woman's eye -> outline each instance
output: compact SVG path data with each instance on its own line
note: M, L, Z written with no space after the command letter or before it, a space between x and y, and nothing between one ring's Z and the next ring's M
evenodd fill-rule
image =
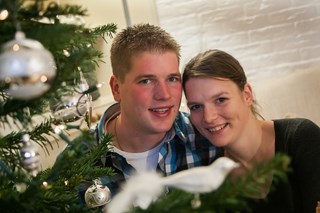
M217 99L216 102L219 103L224 103L227 99L228 98L221 97Z

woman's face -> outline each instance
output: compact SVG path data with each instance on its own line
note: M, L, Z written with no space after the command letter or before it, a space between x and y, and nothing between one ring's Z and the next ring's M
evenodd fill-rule
M206 137L213 144L220 147L223 146L227 146L235 142L236 140L241 138L241 135L250 116L252 116L251 110L252 100L252 93L250 85L246 84L243 91L240 90L235 83L227 79L203 78L191 78L186 82L185 91L188 107L190 110L191 121L202 135Z

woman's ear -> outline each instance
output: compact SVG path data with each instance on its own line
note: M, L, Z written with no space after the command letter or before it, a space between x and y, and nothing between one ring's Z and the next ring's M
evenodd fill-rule
M115 101L120 102L121 98L120 93L120 82L116 76L114 75L112 75L109 82L110 87Z
M253 103L253 93L251 85L248 83L246 83L244 87L243 93L244 97L244 100L247 104L251 106Z

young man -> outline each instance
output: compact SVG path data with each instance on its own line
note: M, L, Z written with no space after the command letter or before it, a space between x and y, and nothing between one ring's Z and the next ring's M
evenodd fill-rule
M179 71L180 47L170 35L159 27L147 24L142 24L126 28L115 37L111 48L111 62L113 74L110 80L110 86L116 103L107 109L101 118L97 127L98 138L107 133L113 134L113 146L107 156L103 161L104 166L114 168L116 172L114 176L101 179L103 184L109 187L113 196L119 189L119 185L134 173L145 170L159 172L166 176L193 167L210 164L217 156L217 149L194 130L186 113L179 112L180 103L182 95L181 75Z

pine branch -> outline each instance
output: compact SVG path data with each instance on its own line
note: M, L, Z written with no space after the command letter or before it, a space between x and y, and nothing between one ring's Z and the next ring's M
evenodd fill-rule
M203 194L200 196L201 206L198 208L194 208L191 203L192 203L195 195L178 190L173 190L151 205L146 211L138 208L133 209L132 213L146 212L150 212L154 213L159 212L175 212L179 213L186 212L201 213L206 212L214 213L237 212L245 210L250 210L247 204L248 200L261 192L260 190L262 186L268 182L270 177L270 173L272 173L273 182L276 184L287 181L287 172L290 172L289 166L290 158L283 154L278 154L270 161L256 165L252 170L241 177L235 179L228 177L223 184L218 190L207 194ZM274 188L270 189L274 191Z
M14 120L18 120L22 123L26 123L30 122L31 118L32 115L36 115L45 110L47 105L44 99L38 99L38 102L11 99L7 99L1 103L0 106L0 114L1 118L3 116L10 115Z
M35 1L35 2L26 6L22 8L20 8L19 13L21 15L21 19L41 19L44 17L46 17L53 20L57 20L57 16L64 16L62 15L71 16L87 16L87 9L86 9L79 5L68 5L70 4L61 5L56 2L52 1L53 2L49 3L47 7L45 7L42 1Z
M53 118L48 118L41 123L35 126L32 126L29 131L27 130L21 131L19 132L13 131L8 134L2 138L0 138L0 148L15 149L21 144L21 139L23 134L28 134L30 135L30 139L34 141L40 145L40 146L44 146L51 142L51 140L46 136L49 136L55 138L54 133L55 135L55 133L52 127L53 124L57 125L61 123L62 122Z
M20 155L20 151L22 144L21 138L24 134L28 134L31 140L36 143L49 154L49 149L56 140L55 126L59 126L61 121L49 117L38 123L34 123L34 115L41 115L48 112L49 107L54 103L61 103L61 97L73 94L78 85L80 77L80 72L88 79L102 60L103 54L94 47L96 40L107 36L111 38L116 29L116 25L110 24L92 29L87 28L83 22L78 22L77 19L87 15L87 10L77 5L60 5L53 1L49 2L44 0L25 1L21 0L0 0L0 9L6 9L10 12L7 19L1 20L0 31L0 45L13 39L17 30L23 31L28 39L38 40L45 48L51 52L56 63L57 70L56 77L50 83L51 88L40 97L25 101L11 99L5 91L10 83L0 82L0 129L10 130L9 133L1 132L0 139L0 200L1 212L95 212L79 203L77 191L80 182L91 182L98 177L112 175L114 171L109 168L93 167L107 151L111 136L106 137L98 145L94 144L96 140L90 132L81 131L78 125L73 127L67 124L67 130L58 134L70 145L57 159L53 167L41 172L35 177L30 176L23 166ZM76 128L81 133L77 139L70 141L67 134L70 128Z
M56 163L52 168L42 171L34 178L28 179L27 175L19 170L13 175L5 174L1 172L4 168L0 162L0 172L1 176L0 183L0 207L6 207L11 213L14 206L13 212L21 212L89 212L87 207L79 203L77 189L82 181L91 181L98 177L111 175L114 171L109 168L92 167L96 162L100 160L101 156L108 152L108 147L111 142L111 136L105 135L97 146L93 133L89 131L82 131L80 136L74 140L68 148L57 158ZM27 187L21 190L19 183ZM90 210L91 213L98 210Z
M53 181L57 179L61 179L61 175L64 179L68 179L72 178L72 175L77 174L81 177L79 181L91 181L102 175L105 176L112 174L113 170L109 168L102 168L98 166L95 166L98 161L101 161L101 157L107 153L109 149L108 147L111 142L111 136L107 135L102 138L101 139L99 144L96 144L93 134L89 131L82 131L80 136L73 141L57 158L55 165L54 165L49 173L48 171L46 179ZM79 185L77 183L72 185Z

